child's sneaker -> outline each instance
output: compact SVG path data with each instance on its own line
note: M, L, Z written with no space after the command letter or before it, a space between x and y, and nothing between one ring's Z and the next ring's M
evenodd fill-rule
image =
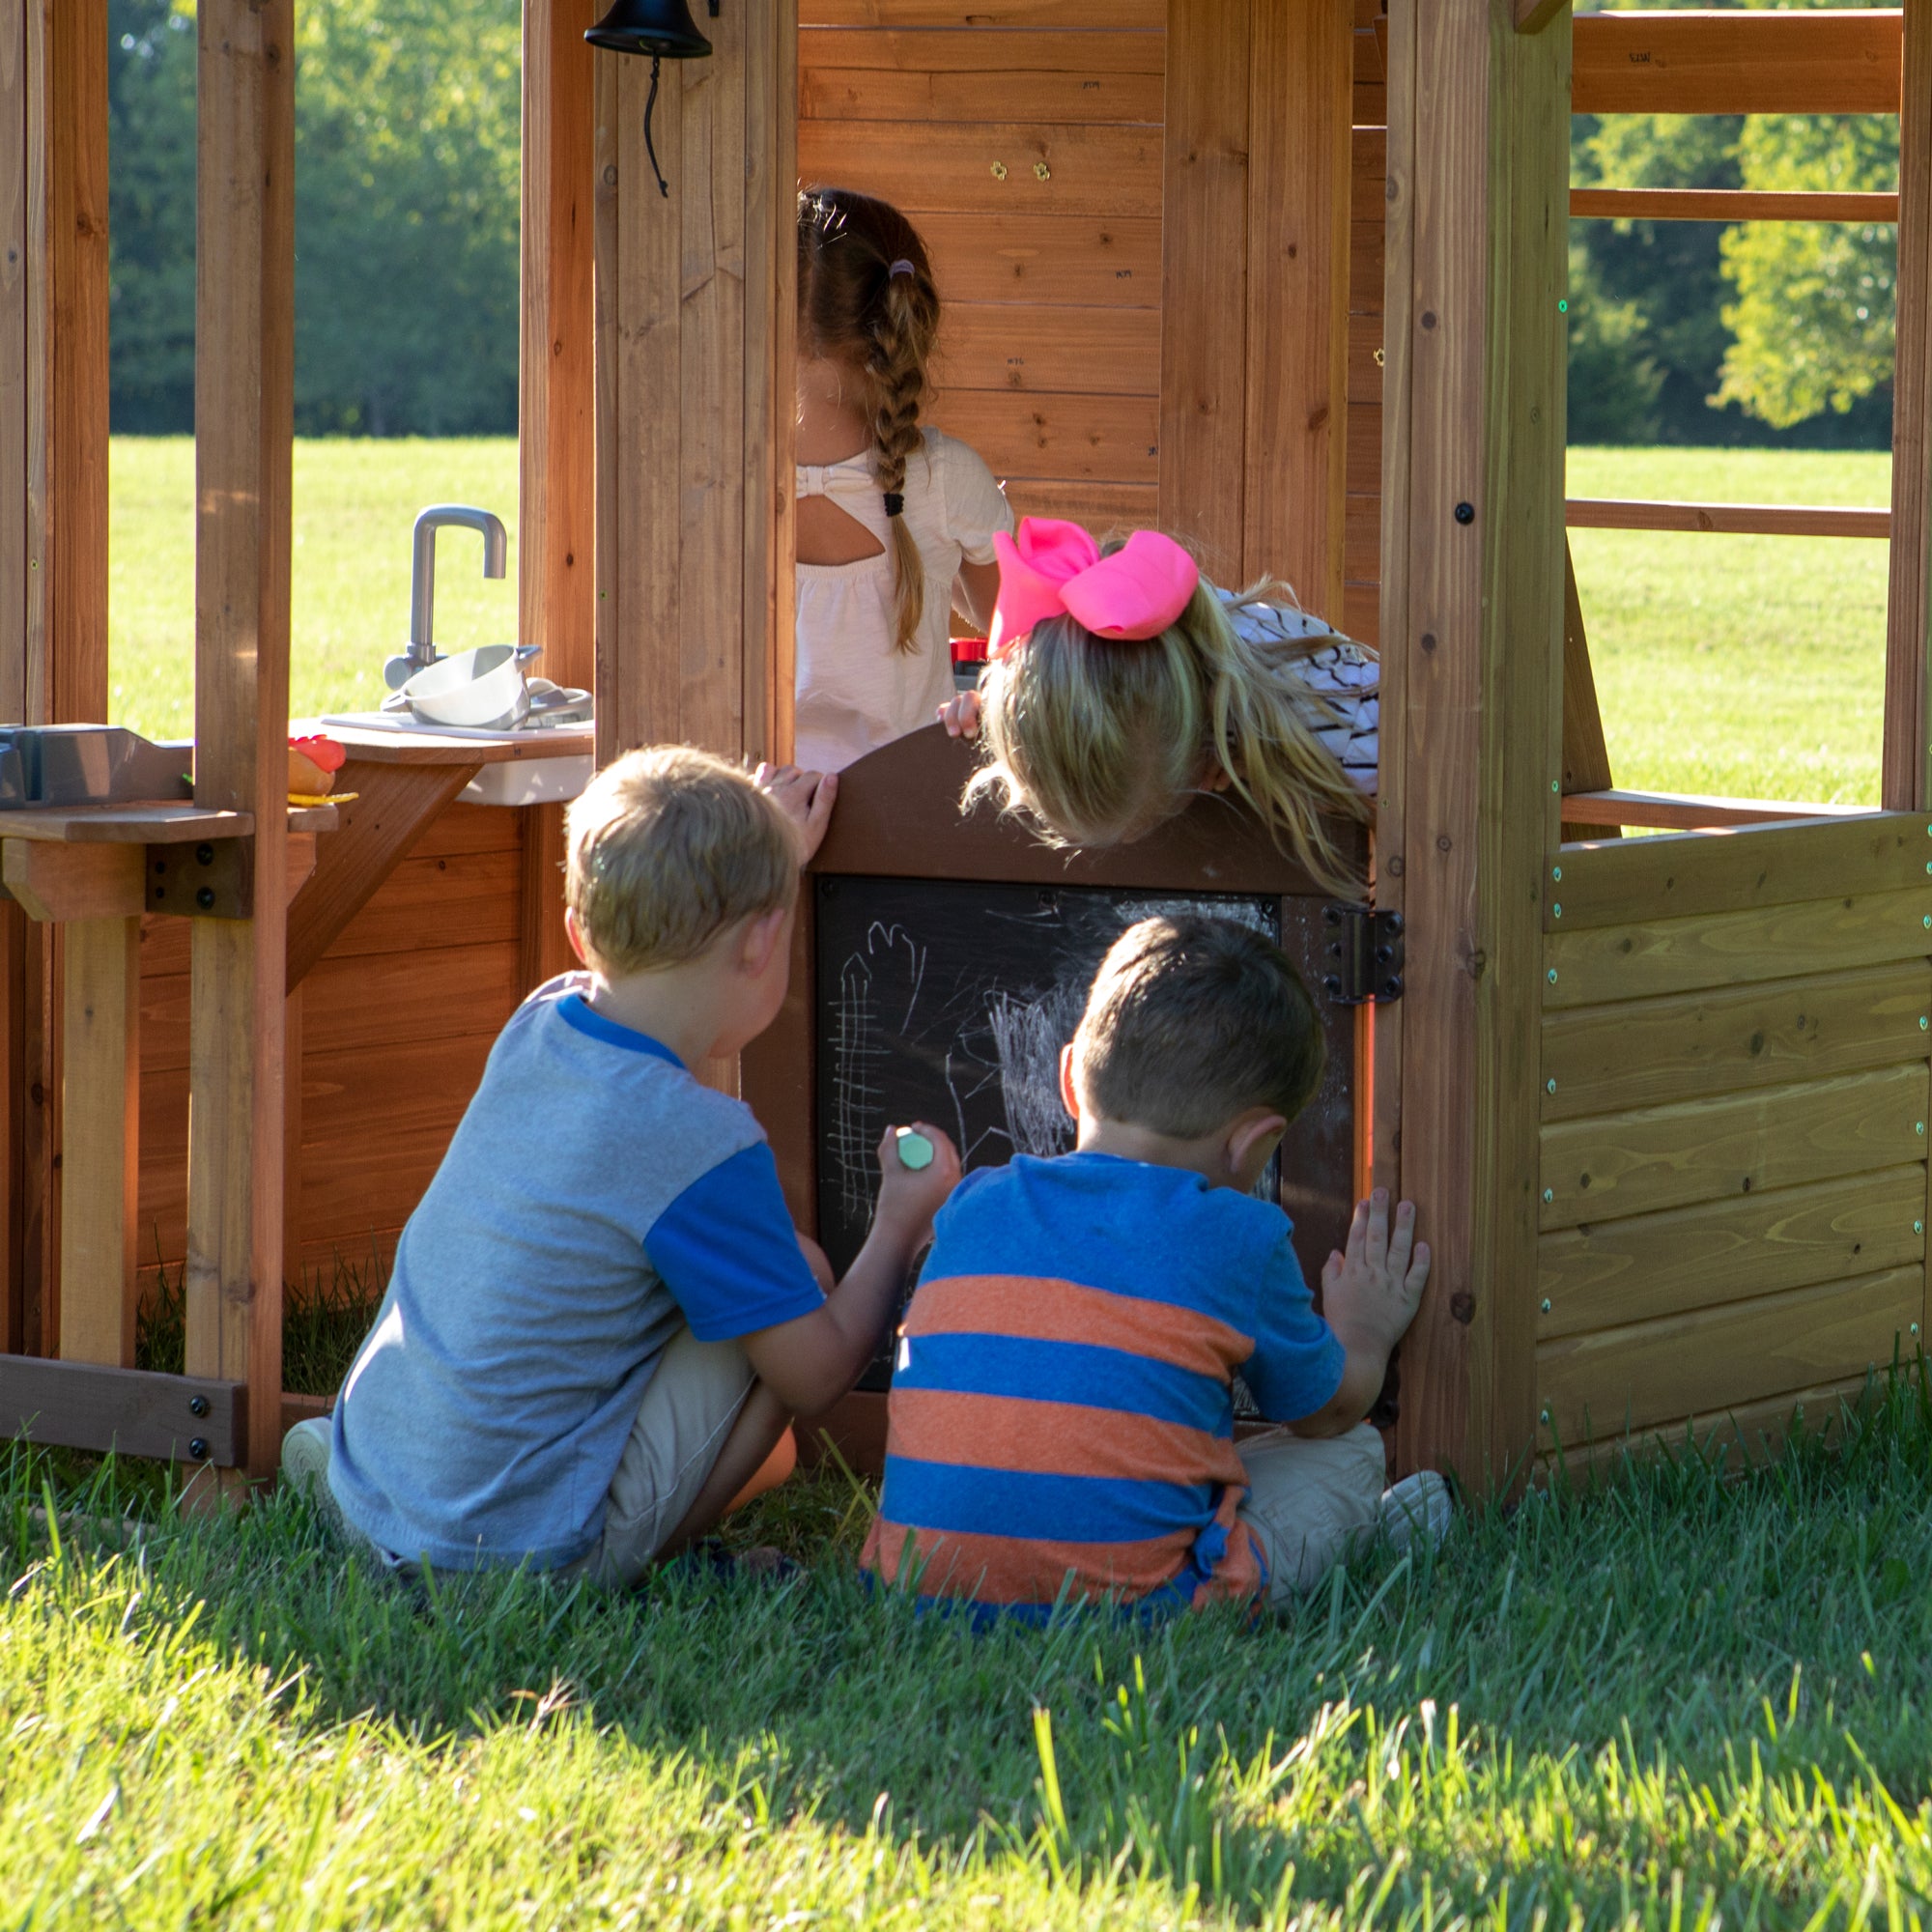
M285 1434L281 1451L280 1467L282 1480L294 1491L307 1494L313 1503L333 1510L333 1499L327 1481L331 1453L332 1422L327 1416L300 1420Z
M1382 1538L1400 1553L1421 1546L1434 1549L1441 1546L1454 1520L1454 1504L1448 1483L1439 1473L1425 1469L1401 1480L1383 1493L1378 1510L1378 1529Z

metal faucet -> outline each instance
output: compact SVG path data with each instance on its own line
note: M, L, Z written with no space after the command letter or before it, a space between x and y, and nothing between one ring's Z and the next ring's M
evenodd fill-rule
M385 683L390 690L399 689L414 673L439 660L434 643L434 612L436 540L438 529L453 526L477 530L484 540L483 572L485 579L499 580L506 576L507 533L501 519L486 509L457 505L435 505L421 510L413 525L410 639L405 653L389 657L384 667Z

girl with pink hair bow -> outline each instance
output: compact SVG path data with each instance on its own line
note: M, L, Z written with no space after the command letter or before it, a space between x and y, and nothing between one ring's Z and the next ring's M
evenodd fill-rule
M1378 672L1372 654L1301 611L1284 587L1265 583L1236 594L1216 589L1176 541L1152 530L1100 546L1077 524L1027 518L1014 535L993 538L1001 572L986 671L979 688L939 709L950 734L980 738L985 759L968 788L967 803L985 796L1031 818L1051 840L1074 846L1108 846L1143 837L1205 790L1233 790L1257 810L1281 843L1324 890L1350 897L1360 893L1326 828L1333 817L1367 819L1376 777Z

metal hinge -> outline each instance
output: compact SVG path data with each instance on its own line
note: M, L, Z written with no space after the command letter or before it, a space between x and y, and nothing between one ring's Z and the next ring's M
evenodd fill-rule
M1404 924L1401 913L1376 910L1364 905L1331 904L1324 909L1324 922L1330 934L1326 950L1330 967L1323 979L1324 989L1335 1004L1387 1003L1400 998L1403 990Z

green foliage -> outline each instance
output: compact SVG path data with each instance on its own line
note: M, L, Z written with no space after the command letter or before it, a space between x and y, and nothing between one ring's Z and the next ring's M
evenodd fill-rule
M0 1449L0 1924L24 1926L850 1926L854 1928L1258 1926L1326 1932L1734 1927L1840 1932L1920 1925L1932 1884L1932 1528L1922 1501L1932 1425L1921 1378L1910 1371L1821 1440L1822 1411L1768 1469L1744 1477L1698 1452L1474 1517L1433 1562L1368 1556L1282 1620L1252 1631L1227 1611L1149 1626L1086 1616L981 1636L863 1588L852 1573L850 1489L825 1478L810 1574L785 1588L668 1572L626 1601L527 1576L451 1577L406 1588L343 1551L305 1501L279 1493L232 1518L183 1518L134 1469Z
M503 434L516 426L521 9L518 0L306 0L297 11L297 423L306 434ZM113 422L118 431L186 431L193 425L195 33L190 0L110 0L111 199Z

